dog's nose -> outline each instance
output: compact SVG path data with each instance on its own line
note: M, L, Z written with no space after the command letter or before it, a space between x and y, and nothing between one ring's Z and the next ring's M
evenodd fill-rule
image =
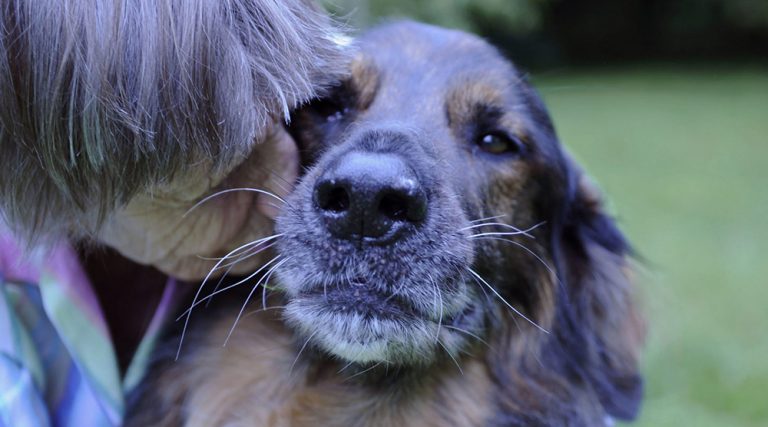
M398 231L406 225L420 223L426 218L427 200L425 192L414 171L396 154L353 151L343 155L320 176L314 188L314 201L330 232L339 238L350 239L376 239Z

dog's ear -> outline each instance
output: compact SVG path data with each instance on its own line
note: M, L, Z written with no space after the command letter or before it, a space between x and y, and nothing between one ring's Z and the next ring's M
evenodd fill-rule
M560 338L563 345L569 347L567 353L574 356L571 362L573 370L591 386L607 413L616 418L628 420L636 416L642 399L643 383L638 371L638 359L644 338L644 325L635 303L631 262L631 249L612 218L605 212L600 192L588 177L569 158L572 187L558 241L561 275L566 296L560 302L559 320L565 332Z

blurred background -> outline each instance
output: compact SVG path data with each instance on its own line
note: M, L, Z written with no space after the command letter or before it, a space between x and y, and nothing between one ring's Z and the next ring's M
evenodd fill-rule
M550 108L561 139L606 191L612 211L644 260L639 283L651 331L643 363L647 381L646 398L638 426L768 426L768 137L768 0L373 0L361 1L325 0L327 8L352 27L366 28L386 17L404 17L474 32L494 43L529 74Z

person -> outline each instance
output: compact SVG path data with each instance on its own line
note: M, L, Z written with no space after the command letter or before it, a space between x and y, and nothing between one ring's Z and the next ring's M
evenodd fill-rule
M280 196L288 192L298 172L297 147L282 125L292 107L317 95L343 75L349 53L342 33L317 6L306 0L233 0L209 2L190 0L103 0L5 0L0 6L0 426L47 425L112 426L121 424L126 395L140 378L155 337L168 318L176 298L188 282L200 281L211 269L210 257L221 257L245 244L269 236ZM264 260L255 255L234 266L232 273L252 271Z

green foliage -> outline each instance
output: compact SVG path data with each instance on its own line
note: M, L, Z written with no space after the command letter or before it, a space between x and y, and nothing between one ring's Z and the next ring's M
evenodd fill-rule
M405 17L444 26L468 30L488 38L524 65L558 65L562 63L620 61L654 58L688 58L707 59L739 56L764 58L768 44L768 0L758 0L538 0L324 0L324 4L337 15L344 17L356 28L365 28L380 21L384 17Z
M732 0L723 3L728 20L736 26L751 29L764 29L768 28L768 1L760 0Z
M403 17L429 23L476 32L482 32L477 22L490 19L504 23L516 33L526 33L538 30L542 21L543 6L548 0L424 0L420 1L406 0L374 0L370 1L340 0L325 0L324 3L329 10L340 16L350 16L353 24L358 27L366 27L376 23L383 17Z
M568 0L323 0L323 4L330 10L343 15L351 14L355 23L365 27L376 22L379 17L404 16L430 23L474 31L478 30L474 17L479 16L505 22L511 27L520 32L540 31L542 22L552 11L557 9ZM727 26L735 28L768 28L768 2L761 0L624 0L622 6L632 10L638 4L652 4L652 15L672 17L672 21L677 21L682 25L686 25L686 21L699 21L703 24L710 24L716 21L727 21ZM605 7L606 0L587 0L578 2L579 9L592 10Z

